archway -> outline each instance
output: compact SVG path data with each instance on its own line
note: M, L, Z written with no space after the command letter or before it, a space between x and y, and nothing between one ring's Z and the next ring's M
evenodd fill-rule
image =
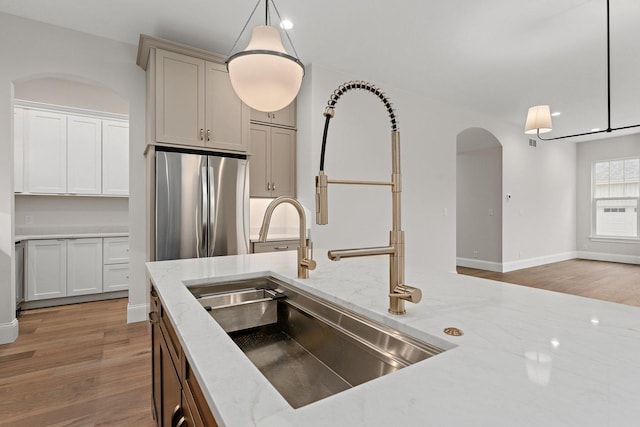
M128 129L129 102L108 88L75 76L59 75L38 75L13 81L13 112L14 119L12 140L14 144L14 199L12 215L14 219L16 236L24 236L27 241L34 235L70 236L80 234L94 237L103 232L127 234L129 218L127 183L120 178L128 175L129 165ZM71 151L68 146L69 159L64 155L51 157L38 154L45 145L53 147L48 137L41 138L49 130L58 128L70 133L75 129L74 169L70 166ZM43 191L34 183L37 177L41 181L59 167L69 180L73 170L74 184L87 186L82 197L75 197L55 191ZM26 279L20 284L20 272L33 267L25 258L24 247L17 244L15 260L16 281L15 302L31 308L42 305L41 301L29 301ZM51 305L99 299L103 290L101 281L96 278L96 294L87 291L50 301ZM117 175L122 189L119 195L111 189L106 191L108 181L105 177L106 163L112 170L109 177ZM96 240L89 249L95 249L96 259L102 242ZM126 296L126 291L115 294L103 294L104 298ZM96 272L92 276L103 275L97 266L87 271ZM66 137L51 136L51 140L66 141ZM46 121L57 123L48 128ZM67 193L79 192L68 187ZM83 182L83 178L89 178L91 182ZM119 135L117 141L112 135ZM62 165L56 160L62 158ZM43 158L39 162L33 158ZM60 150L51 149L59 154Z
M492 133L482 128L470 128L458 133L456 140L457 145L456 192L456 249L457 265L494 271L501 271L502 267L502 145Z

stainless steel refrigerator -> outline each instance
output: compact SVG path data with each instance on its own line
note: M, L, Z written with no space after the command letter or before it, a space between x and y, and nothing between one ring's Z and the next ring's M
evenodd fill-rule
M156 260L165 260L228 255L249 253L249 180L248 161L246 155L221 154L211 155L204 153L168 150L156 152L156 248L155 252Z

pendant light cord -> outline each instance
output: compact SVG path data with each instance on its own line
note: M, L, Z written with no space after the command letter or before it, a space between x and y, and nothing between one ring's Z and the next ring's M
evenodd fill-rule
M294 52L295 57L299 59L299 56L287 31L284 27L283 30ZM276 3L271 0L272 4L277 16L278 16L279 21L282 21L282 19L277 8Z
M227 55L228 59L231 55L231 53L236 46L239 41L241 37L255 13L259 5L262 0L258 0L249 17L245 23L240 33L229 51ZM266 0L267 2L268 4L268 0Z
M604 133L610 133L613 131L622 130L640 127L640 124L624 126L615 128L611 128L611 88L610 65L611 61L610 46L610 9L609 0L606 0L606 15L607 19L606 28L607 36L606 40L607 62L607 129L557 137L551 138L543 138L540 134L539 128L537 131L537 138L544 141L549 141L568 138Z

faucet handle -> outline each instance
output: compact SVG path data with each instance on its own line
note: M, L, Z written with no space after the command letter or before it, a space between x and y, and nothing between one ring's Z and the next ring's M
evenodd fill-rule
M399 284L394 288L392 293L389 294L390 297L397 298L408 301L413 303L417 303L421 301L422 297L422 291L418 288L403 284Z
M303 259L300 262L301 265L309 270L314 270L316 267L317 263L313 259L313 243L310 239L309 241L309 245Z

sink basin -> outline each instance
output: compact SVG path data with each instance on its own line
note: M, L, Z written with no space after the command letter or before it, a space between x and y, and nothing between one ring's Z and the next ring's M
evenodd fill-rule
M438 354L444 350L361 316L317 297L313 296L271 277L190 287L190 290L202 305L223 328L236 344L293 408L297 408L390 373Z

